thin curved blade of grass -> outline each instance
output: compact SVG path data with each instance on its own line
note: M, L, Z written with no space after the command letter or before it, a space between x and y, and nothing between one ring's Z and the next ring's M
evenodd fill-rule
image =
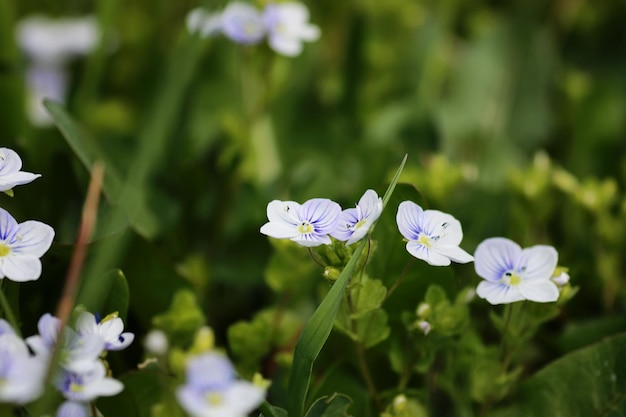
M349 261L326 296L307 323L295 346L294 359L289 380L288 393L288 413L290 417L303 417L304 409L308 388L310 383L313 364L330 334L346 287L353 273L360 255L367 243L367 239L363 239L351 257ZM408 156L406 154L383 197L383 211L391 196L406 162Z

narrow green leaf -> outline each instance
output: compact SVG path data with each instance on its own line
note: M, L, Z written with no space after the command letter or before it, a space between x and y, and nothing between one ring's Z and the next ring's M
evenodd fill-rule
M323 397L316 400L307 413L305 417L348 417L347 410L352 403L352 399L345 395L336 393L329 397Z
M111 288L107 299L101 312L103 316L116 312L125 321L128 310L130 297L128 284L124 274L121 270L117 269L108 273L106 279L111 280Z
M286 410L278 407L273 406L266 401L264 401L259 407L260 413L259 417L288 417Z
M364 238L352 255L349 261L326 296L307 323L295 346L294 359L289 379L288 396L288 410L290 417L299 417L303 416L306 398L311 376L313 364L330 334L346 287L353 273L362 251L368 242ZM406 154L383 197L383 209L390 198L396 185L407 159Z

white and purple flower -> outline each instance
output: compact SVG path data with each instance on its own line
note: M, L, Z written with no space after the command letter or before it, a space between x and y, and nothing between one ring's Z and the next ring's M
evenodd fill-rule
M189 360L186 366L186 383L177 390L176 394L179 402L185 411L194 417L208 417L212 416L229 417L245 417L263 402L265 395L265 390L249 382L237 379L235 371L228 358L218 353L210 352L195 357Z
M287 238L303 246L311 247L323 244L331 244L330 234L335 231L340 220L341 208L337 203L328 199L316 198L307 201L301 205L292 201L284 201L274 200L267 205L267 215L269 222L261 227L260 232L268 236L281 239Z
M440 266L450 265L452 261L459 263L469 263L475 258L459 247L463 236L461 224L458 220L449 214L436 210L424 210L418 205L409 201L404 201L399 205L396 220L400 232L408 242L406 248L409 253L417 258L426 261L429 265Z
M124 386L120 381L110 378L106 376L106 370L102 362L97 361L89 371L83 372L75 372L65 369L61 370L54 378L54 384L66 399L75 402L86 402L91 401L101 396L112 396L116 395L122 391Z
M317 26L309 23L309 10L304 4L297 2L285 2L281 3L271 3L266 6L263 12L263 20L268 32L268 39L270 47L275 51L280 54L291 57L299 55L303 48L302 43L305 41L309 42L316 41L320 36L320 31Z
M28 348L24 341L14 333L13 329L9 330L4 326L5 331L0 335L0 403L5 403L24 404L33 401L40 395L43 390L44 380L47 362L30 355Z
M104 350L115 351L122 350L129 346L134 340L134 334L129 332L123 332L124 328L124 324L122 320L116 313L108 315L102 320L97 316L91 313L84 311L78 318L76 324L76 330L81 336L88 335L97 335L104 341Z
M228 38L238 43L245 44L255 44L260 42L265 35L266 31L261 14L257 8L247 3L234 1L229 3L221 14L220 18L222 31Z
M539 302L552 302L558 300L559 292L557 285L550 279L558 263L558 253L552 246L538 245L523 249L516 243L508 239L496 237L487 239L478 245L475 254L475 269L477 274L484 279L478 286L476 291L479 297L486 299L491 304L504 304L524 300Z
M40 177L42 175L21 171L22 165L22 161L19 155L14 151L8 148L0 148L0 192L8 192L16 186L29 183Z
M89 407L87 403L68 401L66 401L61 404L57 410L56 417L89 417Z
M339 223L335 231L331 233L331 236L339 240L344 241L349 245L362 239L367 233L374 222L378 219L382 212L383 207L382 200L374 190L369 189L364 194L354 208L343 210Z
M5 210L0 207L0 279L7 278L13 281L20 282L37 280L41 276L42 268L40 258L50 247L55 234L53 228L41 222L32 220L18 224L16 220Z

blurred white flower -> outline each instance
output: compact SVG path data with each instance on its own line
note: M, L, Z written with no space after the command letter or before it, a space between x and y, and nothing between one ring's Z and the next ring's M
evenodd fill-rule
M120 381L110 378L106 376L106 370L102 362L97 361L92 369L84 372L75 372L64 369L54 377L54 384L64 397L70 401L83 402L91 401L101 396L112 396L116 395L122 391L124 387Z
M4 333L0 334L0 403L6 403L25 404L37 398L42 392L47 363L39 358L30 355L28 348L22 339L13 333L7 331Z
M89 406L85 403L69 401L66 401L61 404L57 410L56 417L89 417Z
M115 314L110 314L101 320L96 316L89 312L82 312L76 322L76 330L81 336L93 334L98 336L104 341L104 350L116 351L124 349L130 345L134 339L134 334L129 332L123 332L124 326L122 319Z
M266 30L264 24L260 11L255 7L247 3L235 1L228 4L221 15L221 28L225 36L238 43L245 44L254 44L258 43L263 39Z
M54 19L43 16L36 15L22 19L16 26L15 36L19 46L29 59L30 64L27 70L26 79L28 91L27 110L30 121L36 126L48 126L52 124L52 119L43 105L42 101L46 98L61 102L65 102L68 87L68 78L65 67L66 62L71 58L89 53L99 42L101 35L99 27L95 18L91 16L79 18L66 18Z
M567 272L563 271L559 275L551 277L552 281L560 287L565 286L570 280L570 276Z
M308 9L304 4L297 2L286 2L282 3L272 3L267 5L263 12L263 20L268 32L269 44L272 49L281 54L292 57L300 54L303 48L302 44L304 41L311 42L317 40L320 36L320 31L318 27L309 23L309 13Z
M382 200L374 190L369 189L364 194L359 201L355 208L343 210L339 223L335 231L331 233L331 236L342 241L347 241L346 244L349 245L362 239L367 233L371 226L378 218L382 212Z
M187 30L191 33L200 35L202 37L206 37L218 34L221 30L221 13L210 13L205 8L199 7L189 11L186 17L186 24Z
M146 336L144 340L144 345L147 351L153 354L158 355L163 355L168 352L169 345L167 336L164 331L158 330L151 330Z
M50 247L55 234L53 228L41 222L32 220L18 224L16 220L5 210L0 207L0 279L5 277L13 281L19 282L36 280L40 277L42 269L40 258Z
M8 191L18 185L21 185L29 183L42 175L21 171L22 165L22 160L16 152L8 148L0 148L0 192Z
M186 371L186 383L177 389L176 394L179 402L186 412L195 417L245 417L263 402L265 395L265 390L249 382L237 379L234 368L227 357L217 353L210 352L192 358L187 362Z
M53 65L63 64L68 58L89 53L100 40L100 32L98 24L95 18L91 16L79 18L64 18L56 19L35 15L21 20L16 27L16 36L18 44L31 60L40 64Z

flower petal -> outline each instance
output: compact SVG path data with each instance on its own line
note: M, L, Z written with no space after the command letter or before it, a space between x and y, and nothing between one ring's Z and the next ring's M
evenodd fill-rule
M11 242L11 249L16 253L33 256L40 257L49 249L52 243L55 233L54 229L50 226L44 223L33 220L26 221L18 225L15 243Z
M453 246L441 245L437 244L432 247L431 250L439 254L449 258L451 260L458 263L468 263L473 261L474 257L458 246Z
M10 240L14 236L18 229L17 221L13 218L9 212L1 208L0 209L0 240L5 241Z
M461 225L459 221L451 215L437 210L426 210L424 213L424 218L422 222L422 231L431 237L438 236L438 244L454 246L458 246L462 240L463 234Z
M489 238L479 244L474 254L475 262L475 269L477 274L486 280L496 282L500 280L505 272L514 269L516 262L522 251L519 245L509 239L503 238Z
M421 225L422 218L424 211L420 206L410 201L405 201L400 203L396 217L398 228L400 232L407 240L411 241L418 240L420 231L422 230Z
M302 205L300 215L300 220L310 222L314 227L316 234L327 235L334 231L339 223L342 210L339 204L328 199L316 198L307 201Z
M409 253L417 258L425 261L429 264L435 266L447 266L451 264L450 258L444 256L429 249L420 243L412 241L407 243L406 248Z
M525 281L518 285L519 291L526 299L537 302L556 302L559 296L559 291L557 285L549 279L547 280L539 280Z
M330 245L332 242L328 235L323 235L311 233L312 234L297 234L299 235L291 239L291 240L303 246L307 247L311 247L318 246L323 244Z
M287 224L296 226L301 221L300 217L301 205L293 201L288 201L272 200L267 207L267 216L269 221L272 222Z
M21 159L17 153L11 149L3 147L0 150L0 175L4 176L13 173L20 171L22 164Z
M524 281L531 280L547 280L551 277L557 265L558 259L558 254L555 248L545 245L538 245L523 249L516 268L520 272L524 279Z
M359 201L358 205L363 215L363 217L368 219L372 223L378 219L382 212L382 200L374 190L368 189L364 194Z
M354 232L353 227L361 220L358 216L358 210L354 208L343 210L340 216L340 219L337 226L334 231L329 234L336 239L343 241L350 239Z
M36 280L40 277L42 269L41 262L38 257L27 255L10 255L5 257L2 266L2 273L8 278L13 281L18 282L32 281Z
M514 287L499 283L487 281L482 281L478 286L476 290L477 295L482 298L487 299L488 302L494 305L501 304L506 304L518 301L524 300L525 298L519 290L518 286Z

